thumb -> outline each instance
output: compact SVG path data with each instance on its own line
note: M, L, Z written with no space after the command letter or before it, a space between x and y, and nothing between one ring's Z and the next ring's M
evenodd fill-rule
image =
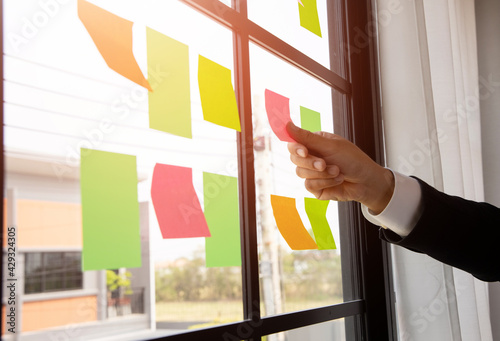
M328 145L327 138L321 134L313 133L307 130L298 127L292 122L288 122L286 126L286 130L295 141L305 146L311 154L320 157L326 155L328 152Z

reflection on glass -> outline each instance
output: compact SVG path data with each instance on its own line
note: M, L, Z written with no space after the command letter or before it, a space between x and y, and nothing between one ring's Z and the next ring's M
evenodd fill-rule
M25 280L16 293L20 303L16 307L20 323L16 335L30 334L33 339L73 340L90 335L87 339L101 339L110 335L119 340L147 339L177 333L182 330L243 320L241 266L206 267L205 238L163 239L151 199L153 169L158 162L192 169L192 185L204 209L204 172L235 178L237 174L237 147L235 130L204 121L198 84L198 60L201 55L232 71L228 80L233 81L233 33L179 1L113 2L96 0L91 3L133 23L133 52L142 73L158 83L171 81L173 76L157 65L147 64L146 26L189 46L189 88L191 99L192 140L149 128L148 91L111 69L101 55L77 15L77 0L54 7L11 1L5 3L5 32L19 32L24 22L34 34L17 45L11 41L5 45L5 141L7 212L17 212L16 217L8 216L8 221L18 225L17 244L18 269L15 275ZM142 267L82 271L82 215L80 169L80 148L137 156L138 188ZM124 249L120 233L114 233L113 245Z
M196 252L190 257L180 258L163 265L156 264L155 278L156 292L156 319L158 327L162 329L191 329L238 321L242 319L241 267L206 268L204 252Z
M314 238L309 220L305 210L304 198L313 196L305 190L302 179L296 177L294 165L290 161L286 143L279 140L273 132L266 113L265 96L266 88L290 99L290 117L295 124L301 126L301 106L320 113L320 121L315 124L325 131L333 132L333 110L343 106L337 102L332 105L332 90L326 86L257 47L252 45L250 50L254 123L256 184L261 288L261 296L264 309L263 315L273 315L343 302L342 290L339 234L336 202L331 202L328 207L326 217L337 246L336 250L318 250L292 251L278 231L270 200L272 194L296 199L296 207L305 228Z
M317 0L317 10L321 32L321 37L302 26L299 14L299 1L281 0L266 1L260 0L248 1L248 11L249 19L300 51L309 56L326 67L330 69L329 35L327 23L327 0ZM308 0L309 3L316 2Z
M325 340L344 341L346 340L344 319L338 319L333 321L317 324L311 326L295 329L285 332L269 335L262 339L266 341L292 341L315 340Z

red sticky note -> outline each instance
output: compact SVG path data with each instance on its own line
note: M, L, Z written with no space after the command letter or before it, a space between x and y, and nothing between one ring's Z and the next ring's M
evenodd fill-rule
M291 122L289 102L289 98L285 97L267 89L265 91L265 105L268 118L271 128L275 134L281 141L288 142L295 142L288 133L286 129L286 123Z
M294 198L283 197L275 195L271 195L271 203L277 226L281 234L289 246L293 250L305 250L318 249L318 246L307 231L296 208L296 203Z
M149 83L144 76L133 54L132 45L132 29L133 23L86 1L82 0L78 0L78 15L105 61L109 67L121 75L138 84L152 91Z
M183 167L160 164L156 164L153 173L151 192L152 200L155 211L163 238L179 238L210 237L211 235L203 212L200 203L193 186L192 179L192 169Z

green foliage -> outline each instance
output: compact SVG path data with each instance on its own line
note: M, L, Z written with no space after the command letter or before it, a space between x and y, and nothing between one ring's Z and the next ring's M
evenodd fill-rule
M133 293L131 286L131 282L130 277L131 279L132 274L128 271L123 274L118 274L111 270L106 270L106 283L108 291L112 292L120 288L124 288L124 294L129 295Z
M242 298L241 271L240 267L206 268L202 256L197 255L192 259L180 259L176 261L175 265L164 269L156 270L155 278L156 286L156 302L211 301L221 301L238 300ZM342 299L342 286L340 257L336 251L303 251L283 254L281 258L281 273L282 293L287 301L330 301Z
M287 300L304 300L313 301L332 300L332 298L342 299L342 288L341 265L340 256L334 251L302 251L284 255L282 259L282 279L284 294Z
M230 300L241 299L241 273L239 267L209 268L205 267L204 261L200 256L191 260L183 259L182 266L172 267L156 271L155 277L156 289L156 302L181 301L201 301Z

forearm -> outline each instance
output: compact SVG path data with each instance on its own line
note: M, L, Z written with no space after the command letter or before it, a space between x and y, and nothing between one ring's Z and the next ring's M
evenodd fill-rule
M408 235L403 237L389 230L381 229L381 238L387 241L414 251L422 252L442 262L461 269L484 281L500 281L500 267L498 263L500 253L497 245L500 238L500 209L489 204L467 200L462 198L448 195L435 189L419 179L418 183L422 192L421 207L421 214L416 224Z

